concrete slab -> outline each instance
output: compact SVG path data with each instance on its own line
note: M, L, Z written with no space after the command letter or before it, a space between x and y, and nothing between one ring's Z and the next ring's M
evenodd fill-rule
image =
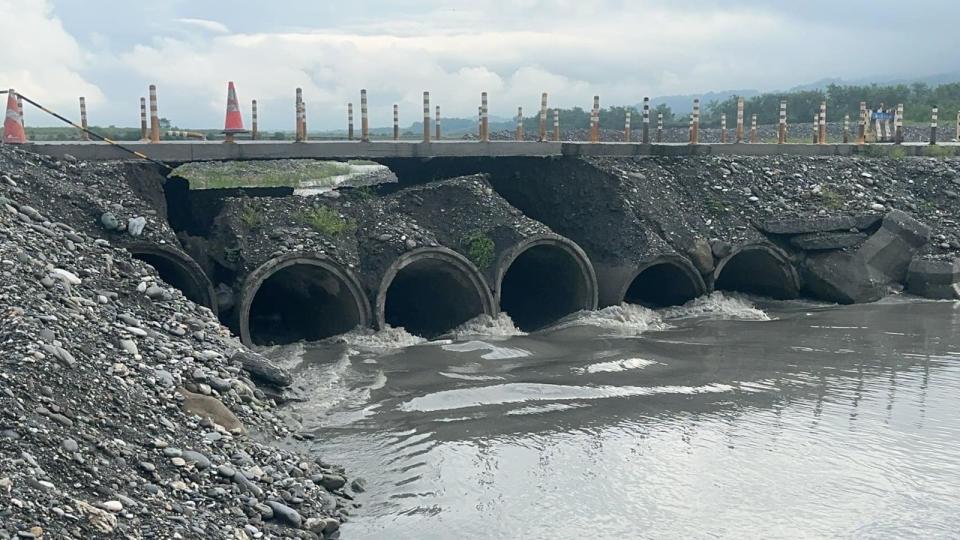
M122 142L123 146L158 160L175 164L193 161L303 159L321 159L334 160L391 158L553 156L617 156L624 157L647 156L747 155L854 155L863 153L872 146L795 144L705 144L695 145L676 143L656 144L565 142L499 141L484 142L451 140L426 143L411 141L312 141L302 142L257 140L228 144L218 141L166 141L155 144L139 142ZM66 142L37 142L24 145L27 150L58 157L68 154L82 160L93 161L137 159L129 153L107 143L70 141ZM930 145L906 144L900 147L907 156L924 155ZM960 155L960 144L949 143L940 146Z

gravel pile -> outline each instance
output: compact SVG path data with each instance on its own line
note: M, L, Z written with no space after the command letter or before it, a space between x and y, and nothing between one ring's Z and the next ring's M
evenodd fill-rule
M899 208L932 228L931 242L923 249L927 258L952 258L960 254L960 159L939 160L931 158L879 159L841 157L768 156L760 157L726 156L707 156L695 158L587 158L588 162L622 179L621 195L635 206L649 204L649 193L660 193L672 208L683 208L681 213L687 216L704 216L710 235L733 241L748 239L752 229L749 225L765 219L823 215L881 213Z
M0 538L316 538L337 536L340 523L353 507L351 491L362 489L362 482L348 483L341 468L276 447L270 442L310 436L298 433L296 423L276 415L275 405L257 385L280 387L291 385L290 376L234 340L208 309L195 305L159 279L153 269L133 259L111 237L130 234L105 230L100 220L104 205L122 215L148 215L149 206L129 191L116 169L40 158L9 147L0 147L0 371ZM169 229L148 225L142 234L168 238Z

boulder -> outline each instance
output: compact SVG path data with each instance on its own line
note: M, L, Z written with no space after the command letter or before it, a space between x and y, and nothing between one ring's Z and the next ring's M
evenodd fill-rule
M185 398L182 404L183 410L189 414L194 414L202 418L206 418L229 431L238 431L242 432L244 429L242 424L239 420L221 401L213 397L198 394L188 391L181 387L176 390Z
M229 359L233 362L238 362L242 364L243 369L250 373L254 380L264 383L279 387L287 387L291 385L293 381L291 374L287 371L274 364L269 360L261 355L247 350L239 350Z
M689 256L694 265L700 273L705 275L713 272L714 266L713 253L710 245L705 239L697 237L692 244L687 250Z
M907 292L927 298L938 299L960 299L960 259L948 260L926 260L914 259L910 264L907 275L906 288Z

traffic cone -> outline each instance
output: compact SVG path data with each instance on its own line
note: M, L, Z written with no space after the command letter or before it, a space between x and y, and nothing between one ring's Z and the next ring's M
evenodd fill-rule
M4 124L4 129L3 142L9 144L23 144L27 142L25 132L22 123L15 91L11 88L8 92L7 106Z
M227 107L225 121L225 127L223 131L226 136L225 142L234 142L234 134L247 132L244 127L234 84L231 80L228 85Z

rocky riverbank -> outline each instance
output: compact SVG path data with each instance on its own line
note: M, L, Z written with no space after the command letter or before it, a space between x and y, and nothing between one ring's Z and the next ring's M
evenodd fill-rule
M290 437L309 437L289 427L263 389L290 385L290 376L239 344L208 309L197 305L160 280L152 267L132 258L122 245L135 233L158 242L174 241L158 212L126 185L117 167L51 160L6 146L0 147L0 411L0 538L332 538L353 508L351 492L362 489L362 481L348 482L340 468L318 459L279 449L271 443Z

